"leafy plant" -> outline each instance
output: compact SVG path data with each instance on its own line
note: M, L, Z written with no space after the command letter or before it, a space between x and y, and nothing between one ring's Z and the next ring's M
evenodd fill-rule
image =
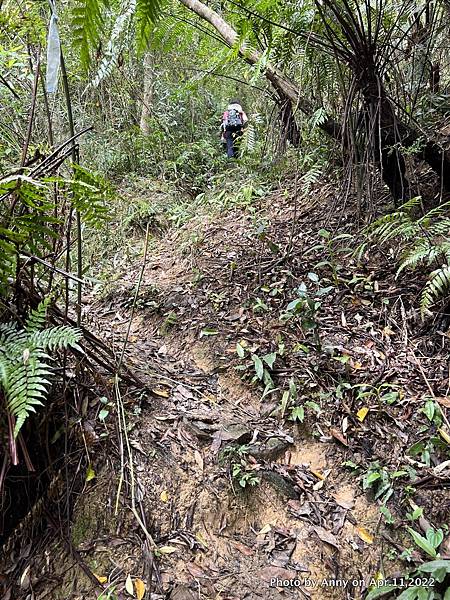
M370 239L382 244L395 241L400 243L399 265L396 274L397 278L405 269L414 270L420 267L437 267L428 274L428 280L422 291L420 299L420 310L422 318L429 314L432 306L440 299L446 297L450 284L450 243L447 238L450 230L450 219L447 215L450 205L450 201L432 209L419 218L415 216L421 204L421 197L416 197L401 206L399 210L379 218L365 230ZM366 248L365 243L360 251Z
M249 486L253 487L260 483L260 477L255 474L255 466L249 461L248 454L248 447L244 445L238 446L231 446L225 449L222 454L222 459L228 461L230 466L230 471L233 482L238 484L241 488L245 488Z
M312 252L319 251L325 255L326 259L321 261L315 265L314 269L319 269L323 267L329 267L332 272L332 279L334 284L338 285L339 281L338 272L342 269L342 265L338 261L341 255L350 253L352 249L347 247L343 247L342 241L353 239L353 235L344 233L334 236L327 229L320 229L318 233L322 240L322 242L308 249L304 254L305 256Z
M16 437L29 414L35 411L35 407L43 404L47 396L53 374L49 365L51 358L47 352L67 348L78 348L77 342L81 339L81 331L70 326L61 326L44 329L49 300L44 300L31 312L26 321L23 329L19 328L15 322L0 324L0 384L5 396L7 412L14 418L15 422L13 436Z
M236 345L236 351L240 359L246 359L245 363L237 366L236 370L246 371L251 370L254 374L251 381L252 383L261 382L265 384L265 387L263 397L272 390L275 386L270 372L273 368L275 362L277 358L277 352L273 352L260 356L247 349L243 344L238 342Z
M448 600L450 593L450 561L441 559L424 563L414 570L407 573L403 576L392 579L392 583L385 584L383 580L379 582L372 580L370 584L372 588L367 595L365 600L376 600L379 598L392 598L394 593L397 600Z
M313 333L314 340L317 346L320 347L319 324L317 316L322 304L322 298L328 295L334 289L333 286L321 287L319 278L316 273L309 273L308 277L315 287L314 291L310 292L304 282L300 284L296 291L297 298L290 302L280 316L281 322L286 322L297 317L299 318L302 328Z

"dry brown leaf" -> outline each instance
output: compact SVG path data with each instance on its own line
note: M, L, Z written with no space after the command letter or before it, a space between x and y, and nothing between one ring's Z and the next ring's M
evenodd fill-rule
M332 546L338 550L340 550L340 547L337 538L330 532L323 528L319 526L317 526L313 527L313 529L318 536L323 542L327 543Z
M237 541L233 542L234 547L242 554L246 556L250 556L253 554L253 550L249 547L241 542Z
M152 391L155 395L166 398L169 398L170 393L169 392L169 391L163 388L153 388Z
M273 527L269 524L267 524L262 527L262 529L256 534L259 535L264 535L270 532L272 528Z
M345 437L339 430L332 428L330 430L330 434L341 443L345 446L348 447L349 445Z
M450 398L446 396L447 397L436 397L436 401L441 405L447 408L450 408Z
M194 453L195 460L201 470L203 471L204 467L204 463L203 458L201 454L198 450L195 450Z

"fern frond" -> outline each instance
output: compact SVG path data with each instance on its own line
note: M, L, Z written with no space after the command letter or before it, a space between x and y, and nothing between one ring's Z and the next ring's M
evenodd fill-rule
M143 51L148 45L153 25L161 15L164 4L164 0L137 0L136 14L137 28L137 46L139 51Z
M31 312L26 320L24 329L19 329L16 323L6 323L0 324L0 385L5 394L7 411L16 419L14 436L16 436L29 414L46 399L53 374L47 363L52 358L45 352L66 348L79 348L77 342L82 338L82 332L78 329L67 326L62 326L46 329L42 329L45 324L46 312L50 299L45 299Z
M108 207L107 202L112 196L109 186L101 177L74 163L75 179L64 182L70 186L72 204L81 215L84 221L90 225L96 227L100 226L104 221L107 216Z
M136 0L128 0L121 10L115 21L106 49L95 76L90 85L96 87L107 77L111 74L116 64L121 51L124 45L124 41L132 16L136 10Z
M82 67L87 70L90 63L90 57L92 49L98 45L103 29L104 21L102 9L108 4L105 0L75 0L74 5L71 11L72 33L73 45L79 50Z
M420 304L421 317L423 318L430 313L430 308L441 298L446 294L450 286L450 265L443 265L442 267L432 272L428 281L421 295Z
M79 349L77 342L82 338L82 332L78 329L67 326L58 326L33 333L29 339L31 344L39 348L46 349L52 351L58 349L58 350L71 347Z
M50 298L46 298L40 302L37 308L31 311L25 323L25 330L31 334L40 330L45 326L48 305L50 304L51 300Z
M401 260L400 265L396 273L396 279L402 271L408 268L415 269L419 263L425 259L428 259L430 252L430 244L428 240L421 239L412 248L405 252Z

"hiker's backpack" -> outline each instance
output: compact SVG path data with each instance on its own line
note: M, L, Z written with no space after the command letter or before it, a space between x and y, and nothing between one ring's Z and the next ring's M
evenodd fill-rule
M243 126L243 119L241 113L237 109L232 108L227 111L227 115L225 121L225 126L228 128L238 128Z

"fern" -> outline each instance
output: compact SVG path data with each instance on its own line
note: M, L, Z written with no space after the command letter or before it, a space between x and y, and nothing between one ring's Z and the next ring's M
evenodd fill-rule
M137 28L137 45L139 50L141 51L147 47L148 45L153 24L156 22L160 15L164 4L164 0L137 0L136 14Z
M81 337L81 331L75 328L64 326L43 329L49 300L47 299L40 303L38 307L30 313L26 321L24 329L19 329L15 323L0 324L0 385L5 394L7 411L15 418L14 438L16 437L29 414L36 411L36 406L42 405L47 397L53 374L48 364L49 357L46 351L67 348L78 348L77 344Z
M107 77L112 73L124 44L125 37L132 17L136 10L136 0L128 0L122 7L114 23L110 37L103 57L101 61L96 74L90 86L97 87Z
M72 204L80 213L84 221L92 226L98 226L106 219L108 208L107 203L111 198L111 191L109 186L104 179L79 165L74 164L75 179L68 182L70 187Z
M443 265L442 267L432 272L422 292L420 302L420 309L422 318L431 313L430 309L433 305L433 304L446 295L450 287L450 265Z
M422 318L430 314L430 309L437 301L448 293L450 286L450 242L446 240L450 229L450 218L446 216L450 206L450 202L445 203L429 211L420 218L415 219L410 212L420 204L420 198L414 198L400 208L400 210L381 217L366 229L370 239L375 240L382 244L394 240L399 240L402 251L398 268L396 274L396 279L406 269L413 270L424 264L428 267L440 262L441 266L430 274L427 282L421 294L420 303L420 310Z
M71 18L73 30L72 37L74 46L79 49L82 66L87 70L90 63L91 50L98 45L102 32L104 20L102 12L107 3L105 0L75 0L71 13Z
M39 256L43 254L43 249L52 250L52 239L58 238L58 233L54 229L54 225L59 223L58 219L54 217L55 204L49 199L53 196L49 181L39 181L24 175L14 175L0 180L0 197L5 200L11 199L12 210L7 211L0 223L0 284L5 284L9 278L13 278L15 274L18 250L28 252Z

